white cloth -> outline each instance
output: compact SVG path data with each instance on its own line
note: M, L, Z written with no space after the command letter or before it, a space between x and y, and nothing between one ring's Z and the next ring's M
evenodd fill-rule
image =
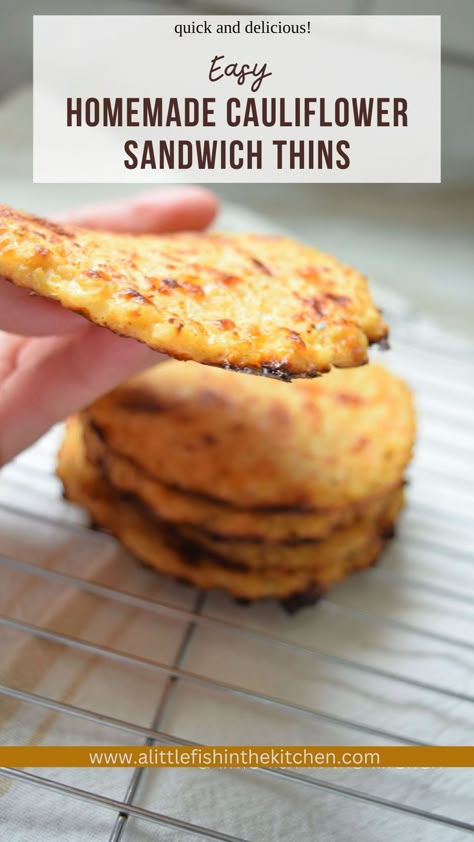
M276 604L239 607L222 594L206 597L203 613L357 662L474 697L474 651L348 614L349 608L471 643L474 638L474 567L472 563L472 418L474 412L472 346L417 319L409 308L378 291L394 327L391 352L383 355L383 362L406 376L416 390L420 415L420 435L401 529L378 569L357 576L334 590L328 601L288 618ZM196 626L181 666L192 672L413 739L434 743L472 743L474 706L467 701L390 680L265 640L217 627ZM416 840L462 840L464 833L338 795L246 771L147 770L135 804L251 840L293 839L297 842L396 839L403 833ZM196 592L142 568L109 537L78 527L85 517L60 498L59 482L52 475L59 428L3 470L0 480L0 556L191 610L196 603ZM66 582L51 581L13 563L1 563L0 613L18 620L142 658L173 665L189 623L186 617L176 618L88 593ZM166 675L143 665L133 666L1 627L0 659L4 684L129 722L150 727L167 682ZM380 744L378 737L290 710L181 680L173 688L158 727L174 736L209 744ZM36 840L79 842L108 839L115 814L0 777L0 842L27 842L34 827ZM453 817L473 821L472 770L333 770L307 771L311 776ZM0 734L3 743L123 744L140 742L136 734L0 697ZM123 798L132 772L127 769L36 770L41 775L119 800ZM129 818L126 840L179 839L181 833Z

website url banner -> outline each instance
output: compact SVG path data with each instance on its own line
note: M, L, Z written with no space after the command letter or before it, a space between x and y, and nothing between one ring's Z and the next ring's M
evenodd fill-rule
M0 746L0 767L97 767L218 768L380 768L389 767L393 768L414 767L418 768L465 767L474 767L474 746L356 746L155 746Z

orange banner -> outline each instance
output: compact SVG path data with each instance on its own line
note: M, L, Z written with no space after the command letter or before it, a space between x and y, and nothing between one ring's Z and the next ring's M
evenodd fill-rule
M0 765L6 767L109 767L113 766L134 767L249 768L256 767L321 768L349 767L358 768L411 767L474 767L474 746L414 746L215 746L154 746L0 746Z

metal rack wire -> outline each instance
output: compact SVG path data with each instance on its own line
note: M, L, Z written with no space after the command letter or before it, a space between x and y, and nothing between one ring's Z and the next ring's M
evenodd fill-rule
M6 640L2 658L8 661L0 689L5 738L15 741L23 730L22 712L104 730L112 743L115 735L134 743L188 745L217 741L219 716L235 705L246 721L291 723L302 742L318 742L316 735L331 733L333 743L383 744L470 743L474 732L474 588L472 501L474 445L469 431L474 415L474 367L465 350L456 352L425 335L420 345L416 323L398 326L392 354L383 360L410 379L418 396L421 419L419 450L409 489L409 503L400 534L379 567L359 575L293 621L279 616L277 607L247 608L234 606L224 597L212 597L156 578L159 593L150 592L150 575L117 548L112 538L92 531L60 497L51 475L56 437L52 434L4 470L0 490L0 576L7 577L16 598L0 600L0 629ZM147 823L161 834L143 838L177 838L183 835L231 842L264 839L260 828L256 836L236 816L231 833L208 811L209 821L173 814L186 782L177 780L173 809L152 809L142 794L151 770L127 770L126 785L102 793L98 785L82 786L57 774L3 769L0 777L7 785L6 822L29 791L73 800L109 813L109 821L97 834L84 822L83 840L94 838L116 842L140 838L137 827ZM474 833L473 799L450 777L442 800L450 809L435 809L422 789L415 804L407 791L393 798L380 786L385 772L378 777L349 775L346 769L331 775L282 769L234 772L266 799L269 781L291 800L295 791L308 791L308 811L319 810L326 797L368 808L375 833L383 814L417 822L413 838L438 838L420 827L439 828L443 839L459 839ZM41 655L85 658L102 672L111 666L124 678L138 674L159 683L157 698L148 718L118 715L113 696L88 704L83 696L76 702L60 689L48 692L40 673L29 683L18 668L28 656L27 644ZM140 644L115 645L83 625L72 631L49 608L57 596L66 608L79 598L106 609L114 622L121 611L145 628L158 622L157 640L160 645L173 626L174 650L163 657L140 649ZM190 733L201 727L201 741L179 731L176 715L192 693L198 693L198 708L185 721ZM35 614L23 592L37 588L47 608ZM356 693L377 696L377 703L353 707ZM118 580L106 576L119 551L121 568ZM237 666L227 668L218 651L235 654ZM5 831L7 840L22 838L17 824ZM312 839L310 830L294 830L293 839ZM37 558L30 548L37 534L41 549ZM196 725L208 704L211 711L203 726ZM322 840L335 838L328 827L317 836ZM24 535L24 546L15 551L15 536ZM272 663L284 678L277 688ZM328 810L337 823L343 807ZM270 824L268 840L276 838Z

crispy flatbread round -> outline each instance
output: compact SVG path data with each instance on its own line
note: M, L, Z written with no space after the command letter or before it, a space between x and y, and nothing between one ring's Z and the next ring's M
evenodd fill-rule
M94 322L126 336L132 337L172 357L288 379L295 376L313 376L334 366L358 366L367 361L367 344L385 338L388 329L373 302L364 277L327 255L285 238L257 235L206 233L188 233L171 235L119 235L60 225L0 205L0 274L17 285L56 300Z
M236 508L228 504L210 500L195 493L178 490L161 482L141 469L131 460L112 450L84 418L83 432L87 457L105 473L107 479L118 491L133 495L140 500L161 519L185 525L195 526L210 537L219 537L236 540L293 543L303 540L324 538L336 528L340 528L354 521L362 507L367 515L372 511L374 518L379 512L381 505L379 500L320 513L316 512L276 512Z
M87 417L112 450L133 461L139 470L169 486L199 494L242 508L290 509L323 513L375 499L399 485L413 448L415 422L412 396L406 384L378 364L351 370L334 370L322 378L288 384L238 375L190 363L170 362L142 373L95 403L87 411Z
M362 514L351 524L338 528L327 537L317 541L296 542L293 546L289 544L230 540L225 538L214 538L204 533L197 527L180 527L180 534L215 555L254 570L262 571L277 568L289 570L302 569L330 570L334 565L337 569L349 557L358 557L374 534L388 536L392 534L395 521L403 506L403 489L397 489L384 497L376 503L371 503L367 511Z
M257 571L248 569L213 555L197 545L180 537L178 532L153 517L148 516L142 507L123 500L86 457L80 422L71 418L58 458L58 475L62 480L67 498L85 507L98 525L115 535L121 543L147 564L163 572L206 589L218 588L226 590L237 597L250 600L273 597L282 599L289 610L314 601L332 585L346 577L350 572L367 567L376 560L384 545L384 535L371 534L364 545L336 560L326 568L284 570L276 568Z

